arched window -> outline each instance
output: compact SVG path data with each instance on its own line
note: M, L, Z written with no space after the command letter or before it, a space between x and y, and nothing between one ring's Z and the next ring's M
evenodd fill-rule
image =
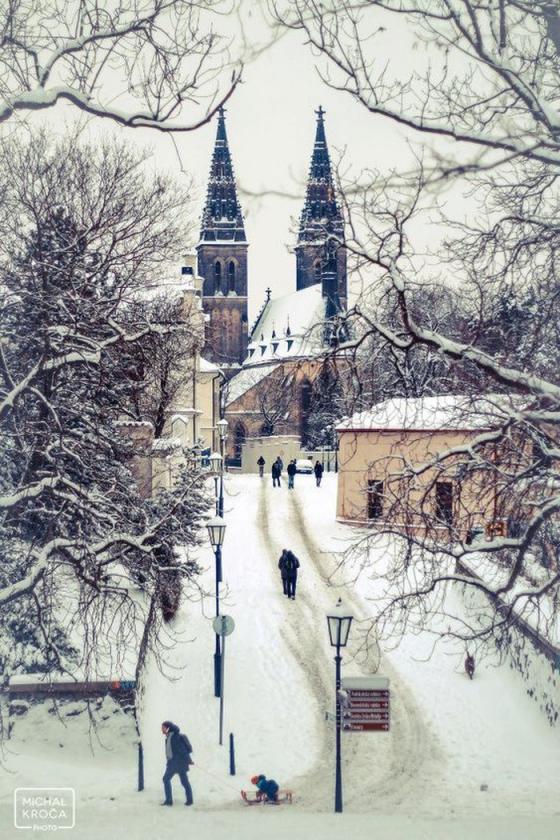
M222 285L222 263L218 260L215 262L214 271L215 276L214 281L214 292L215 294L221 291Z
M228 265L228 288L230 292L235 291L235 269L236 269L234 261L230 261Z
M242 446L246 439L247 435L246 429L242 422L238 422L234 428L234 461L241 463L242 451Z
M318 260L314 263L314 268L315 282L319 283L320 281L321 283L321 262L322 261Z

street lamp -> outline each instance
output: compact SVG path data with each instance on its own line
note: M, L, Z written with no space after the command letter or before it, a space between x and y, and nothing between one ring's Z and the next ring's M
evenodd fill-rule
M219 516L223 517L224 513L223 484L224 458L225 441L227 436L228 422L224 417L216 423L217 424L220 440L220 452L222 460L220 478L220 488L218 508L217 512Z
M215 589L216 617L220 616L219 591L219 585L222 578L222 546L225 538L226 524L222 517L217 516L207 522L207 529L210 542L214 550L216 571L215 580ZM221 697L221 651L220 636L216 632L215 637L214 670L214 693L216 697Z
M349 611L345 609L341 599L339 598L335 608L327 614L329 637L331 646L336 648L335 665L336 726L336 753L335 776L335 813L342 813L343 809L341 762L341 705L340 700L341 678L341 663L340 648L345 647L347 643L353 616Z
M222 455L216 452L213 452L208 459L209 460L210 472L214 479L216 506L216 516L220 515L218 496L218 481L223 472L223 460Z

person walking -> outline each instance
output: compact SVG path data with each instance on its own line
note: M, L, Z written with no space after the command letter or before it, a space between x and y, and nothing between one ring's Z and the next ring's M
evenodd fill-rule
M281 485L280 477L281 479L282 463L279 457L275 461L272 466L271 472L273 483L273 487L277 486L280 487Z
M295 459L289 462L287 469L288 479L288 489L294 489L294 483L296 472L296 463Z
M260 478L262 478L264 473L265 460L263 456L261 455L257 461L257 464L259 468L259 474Z
M314 466L314 472L316 480L316 486L320 488L323 472L324 472L324 468L321 462L317 460Z
M296 587L298 572L300 565L299 561L295 554L290 550L284 549L279 560L278 566L281 572L284 594L289 598L295 600Z
M167 806L173 806L171 780L175 774L179 775L180 781L185 791L186 799L185 805L190 807L193 803L193 793L188 777L188 768L194 763L191 757L192 747L187 736L179 731L179 727L171 721L164 721L161 726L161 730L165 737L166 769L162 780L164 785L165 799L161 804Z

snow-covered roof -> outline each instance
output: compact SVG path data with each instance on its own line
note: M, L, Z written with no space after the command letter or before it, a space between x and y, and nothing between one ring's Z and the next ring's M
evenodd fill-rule
M279 365L270 363L243 369L228 382L226 393L228 406L257 384L276 369Z
M424 430L428 431L445 430L478 430L494 427L506 418L509 399L505 396L488 395L475 398L464 395L440 395L420 398L395 398L384 401L365 411L358 412L338 425L336 431L359 430Z
M199 371L203 373L212 373L221 374L221 370L218 366L200 356L199 363Z
M320 283L279 298L268 300L262 310L252 331L248 348L249 353L244 363L244 367L317 354L323 349L323 327L327 302L323 295Z
M154 441L152 445L152 452L163 452L172 451L178 449L182 447L182 442L179 438L173 437L168 437L164 438L159 438Z

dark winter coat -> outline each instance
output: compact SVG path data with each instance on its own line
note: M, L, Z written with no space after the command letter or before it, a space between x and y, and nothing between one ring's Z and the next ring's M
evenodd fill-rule
M265 460L261 455L257 461L257 465L262 466L266 465L265 464Z
M290 463L287 468L287 475L292 476L296 475L297 469L296 470L296 465L294 463Z
M315 466L314 467L314 472L316 477L320 477L323 475L324 469L323 465L319 462L316 462Z
M300 565L298 559L293 552L289 551L283 551L278 563L278 567L280 570L282 579L291 580L295 580L297 577L297 571Z
M271 473L273 478L279 478L281 475L282 467L279 465L277 461L275 461L272 466Z
M168 761L172 761L178 768L188 770L189 766L194 763L191 758L192 746L188 738L185 734L180 732L179 727L175 724L169 722L167 725L169 729L166 739L166 756ZM171 757L168 756L168 744L170 745Z

